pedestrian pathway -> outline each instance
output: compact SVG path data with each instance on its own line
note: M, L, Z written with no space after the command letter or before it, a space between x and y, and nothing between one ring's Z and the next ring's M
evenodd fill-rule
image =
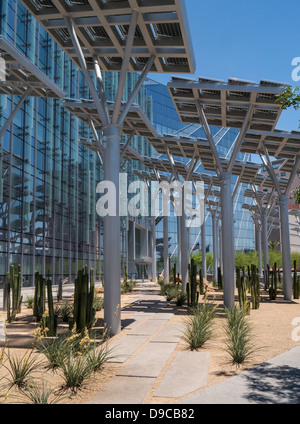
M122 365L116 376L111 379L94 398L90 400L89 404L138 404L143 402L151 390L155 390L159 377L161 382L154 397L180 398L206 386L210 358L210 354L200 354L196 352L175 352L184 330L184 325L170 322L177 312L176 308L169 307L169 303L158 295L158 287L152 283L145 283L140 286L141 292L140 300L124 309L122 313L132 312L133 314L122 322L124 333L117 341L111 343L115 357L109 361ZM181 367L180 373L176 371L180 363ZM161 375L164 369L165 375Z
M244 372L237 376L228 379L221 383L214 386L209 389L187 398L180 402L180 404L300 404L300 346L292 350Z

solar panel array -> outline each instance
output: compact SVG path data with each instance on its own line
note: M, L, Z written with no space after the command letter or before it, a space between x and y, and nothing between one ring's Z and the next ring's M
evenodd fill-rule
M65 93L54 83L35 65L22 54L16 47L0 35L0 56L3 61L4 68L2 71L3 73L0 80L0 94L22 96L28 88L30 91L30 96L37 97L60 98L64 97Z
M193 73L195 69L195 62L184 1L172 0L72 0L21 0L22 3L75 63L79 66L79 62L63 17L68 16L73 20L76 33L80 41L88 66L93 64L93 56L98 56L101 68L106 71L120 71L133 10L137 10L139 14L134 40L129 69L130 72L141 72L151 55L156 57L151 72L168 73Z
M274 130L281 113L281 106L276 103L277 95L283 92L287 85L269 81L261 81L259 85L253 82L235 79L229 79L228 82L200 77L198 81L174 77L168 85L169 91L181 121L185 123L201 123L199 114L198 105L202 106L209 125L213 126L235 128L241 128L244 122L249 106L253 104L254 110L251 118L250 127L253 130L270 131Z

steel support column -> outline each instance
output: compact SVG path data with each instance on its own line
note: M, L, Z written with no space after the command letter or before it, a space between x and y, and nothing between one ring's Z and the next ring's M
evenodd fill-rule
M213 281L216 282L218 277L218 243L217 226L216 211L211 211L212 220L213 240Z
M266 273L268 268L269 262L268 240L268 221L267 212L264 208L261 215L262 221L262 245L264 261L264 268L265 284L266 282Z
M157 281L156 259L156 222L155 217L152 217L152 281L155 282Z
M289 220L288 199L288 195L281 195L279 198L280 209L281 231L281 244L282 256L283 270L284 292L284 299L290 301L292 300L293 292L292 288L291 267L291 254L290 237Z
M181 264L182 284L183 290L186 290L186 288L188 281L188 273L189 255L188 236L186 224L186 217L184 213L182 217L180 217L181 227Z
M261 278L263 277L262 266L262 230L260 225L257 225L257 241L258 259L258 267L259 277Z
M206 223L205 216L204 214L203 224L202 222L201 229L201 241L202 259L202 270L203 276L206 280L207 278L207 267L206 248Z
M116 165L116 160L119 164L120 152L121 130L119 126L111 125L103 128L103 137L106 142L106 148L104 152L104 180L114 183L116 198L109 201L116 201L116 216L108 216L104 217L104 304L104 320L107 330L111 336L118 334L121 330L121 305L120 282L121 278L120 265L121 261L120 248L120 227L121 225L119 213L119 166Z
M168 216L163 216L163 246L164 266L164 285L169 284L170 280L169 279L169 232L168 225L169 221Z
M222 232L222 238L223 260L224 266L223 273L224 295L224 303L227 308L233 307L235 303L235 268L234 245L233 220L233 210L231 186L231 175L223 172L220 177L221 189L221 210Z

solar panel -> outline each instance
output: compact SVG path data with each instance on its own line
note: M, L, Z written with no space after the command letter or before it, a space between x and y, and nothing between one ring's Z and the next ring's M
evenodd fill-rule
M264 81L262 81L258 84L252 82L235 79L229 79L228 82L200 77L198 81L183 78L173 77L171 81L168 85L169 91L181 121L185 123L201 123L198 109L198 105L202 106L209 125L214 126L234 128L241 128L245 120L249 106L253 104L254 108L250 123L250 129L254 130L271 131L274 129L280 116L282 110L280 105L276 103L277 97L287 86L286 84Z
M28 88L30 91L30 96L36 97L59 98L64 98L65 93L54 83L46 75L12 44L0 35L0 56L4 61L5 66L4 73L4 78L0 78L0 94L22 96Z
M268 151L270 156L278 158L290 159L292 162L300 152L300 132L298 131L287 132L285 131L275 130L271 132L265 131L262 132L258 131L248 131L244 139L241 149L242 152L254 154L258 154L262 149L263 143ZM287 166L291 166L291 162L287 162L285 170L288 170Z
M92 56L97 56L101 64L101 68L106 71L120 71L130 23L133 10L137 10L139 14L138 22L134 36L134 40L129 69L130 72L141 72L150 56L154 55L156 59L150 72L185 73L193 73L195 68L195 62L187 19L184 1L172 0L154 0L150 1L140 0L50 0L21 0L22 3L75 63L79 66L79 62L71 41L68 30L63 17L67 16L73 20L76 33L80 40L87 63L93 63Z

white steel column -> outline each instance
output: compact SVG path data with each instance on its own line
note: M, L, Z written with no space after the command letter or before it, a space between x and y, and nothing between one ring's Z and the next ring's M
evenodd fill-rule
M155 282L157 281L156 261L156 221L155 217L152 217L152 281Z
M206 218L204 213L204 217L203 222L201 226L201 241L202 259L202 270L203 276L206 280L207 278L207 267L206 248Z
M279 198L280 209L281 231L281 241L282 259L283 269L284 291L284 299L290 301L292 300L293 294L292 284L291 269L291 254L290 237L289 220L288 199L288 195L281 195Z
M169 232L168 225L169 221L168 216L163 216L163 247L164 267L164 285L169 284L169 236Z
M265 280L266 278L266 274L268 267L269 263L269 259L268 240L268 220L267 213L266 209L263 209L261 214L262 220L262 245L264 261L264 270Z
M235 303L235 260L234 253L233 214L233 210L231 186L231 175L224 173L220 175L221 189L221 208L222 230L222 239L223 259L224 267L223 271L224 289L224 303L227 308L233 307Z

